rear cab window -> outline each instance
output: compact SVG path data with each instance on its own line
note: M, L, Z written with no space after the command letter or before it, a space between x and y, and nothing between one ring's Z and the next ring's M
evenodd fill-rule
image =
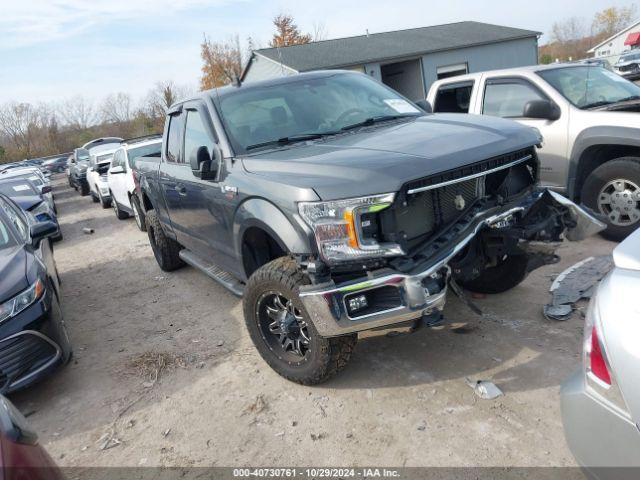
M438 89L435 99L434 112L439 113L469 113L471 97L473 91L474 81L468 81L445 84L441 85Z
M183 126L183 113L181 112L170 115L167 134L166 149L165 153L167 162L176 163L184 163L184 161L181 157L180 153L181 153Z

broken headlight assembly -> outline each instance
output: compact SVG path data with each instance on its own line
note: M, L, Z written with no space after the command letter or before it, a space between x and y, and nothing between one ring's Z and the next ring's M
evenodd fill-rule
M319 252L322 258L329 263L358 260L363 259L399 256L405 254L399 244L391 243L380 243L373 235L369 235L368 231L376 220L376 214L392 205L395 195L391 193L364 197L324 202L302 202L298 204L299 213L306 223L313 229Z
M24 310L39 299L44 293L45 289L43 281L39 279L27 289L0 305L0 323L16 315Z

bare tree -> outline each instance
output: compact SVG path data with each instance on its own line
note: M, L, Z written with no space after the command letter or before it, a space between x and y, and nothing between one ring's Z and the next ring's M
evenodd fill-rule
M14 156L26 158L32 155L34 150L36 135L39 128L39 114L36 108L32 105L28 103L13 103L4 104L0 109L0 132L8 141L10 147L12 147Z
M323 22L314 22L313 25L312 41L315 42L326 40L328 35L327 31L326 26Z
M102 103L100 109L103 121L115 124L122 124L132 121L134 114L131 96L121 92L116 94L111 94L106 97Z
M202 72L202 76L200 81L201 89L204 90L228 84L233 82L241 76L243 61L242 50L240 44L239 37L236 35L228 41L224 42L212 42L205 34L201 47L201 57L203 61Z
M90 101L79 95L64 101L60 106L59 111L62 118L67 125L77 130L82 130L87 128L96 123L98 115L94 106Z

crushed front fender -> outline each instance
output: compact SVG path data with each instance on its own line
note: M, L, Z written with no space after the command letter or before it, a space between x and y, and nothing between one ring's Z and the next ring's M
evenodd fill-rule
M364 273L361 277L339 284L332 280L300 288L300 298L320 335L330 337L378 328L385 328L439 312L444 308L447 290L447 282L451 273L450 263L454 263L472 242L481 240L481 234L486 234L509 237L524 253L528 244L536 245L537 251L541 242L550 244L549 255L564 238L573 241L581 240L604 229L605 225L593 215L569 200L545 189L538 189L505 204L480 207L470 211L454 226L433 239L412 257L402 257L389 262L389 267ZM351 301L359 305L366 304L368 308L353 312L350 308Z

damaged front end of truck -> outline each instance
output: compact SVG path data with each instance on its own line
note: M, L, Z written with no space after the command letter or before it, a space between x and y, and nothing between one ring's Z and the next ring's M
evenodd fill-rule
M444 307L449 286L459 292L458 285L469 287L492 281L491 273L501 266L507 270L522 269L514 278L518 282L534 269L559 260L554 251L564 240L577 241L605 229L605 225L593 215L557 193L536 187L539 167L535 149L531 147L460 168L406 183L398 192L356 199L299 204L300 215L313 229L319 252L317 257L301 260L301 265L312 279L312 285L300 287L300 298L320 335L330 337L367 330L385 328L418 320L439 318ZM514 268L505 263L508 259L517 259Z

